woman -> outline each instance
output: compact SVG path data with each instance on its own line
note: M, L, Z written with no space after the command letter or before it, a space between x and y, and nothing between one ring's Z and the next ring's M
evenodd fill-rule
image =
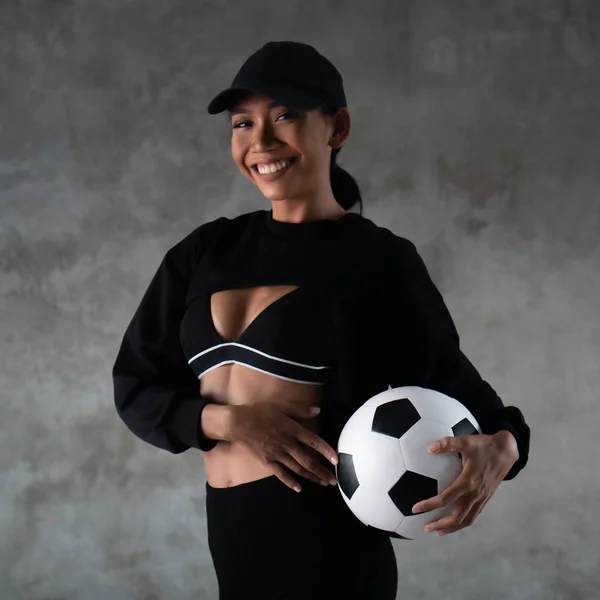
M362 201L357 183L334 162L351 129L341 75L329 61L309 45L292 42L270 42L246 60L230 87L210 102L209 113L228 112L233 158L241 172L271 201L271 208L204 223L167 252L126 332L113 371L116 407L123 421L140 439L176 454L197 447L205 457L208 540L222 599L395 599L399 579L390 536L360 523L350 512L337 489L333 466L337 461L335 446L343 425L360 404L389 386L418 385L440 390L461 400L476 416L485 435L442 439L440 451L462 452L464 477L442 494L412 509L428 510L455 500L456 513L433 526L443 532L455 531L471 523L502 480L513 478L526 463L530 432L518 408L506 407L460 351L456 329L412 243L348 210Z

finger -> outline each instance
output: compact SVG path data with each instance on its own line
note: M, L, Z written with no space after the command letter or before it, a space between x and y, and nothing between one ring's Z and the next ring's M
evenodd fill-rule
M320 484L324 481L329 485L330 474L324 476L311 470L302 465L295 457L284 453L277 460L299 475L315 483Z
M469 483L470 479L468 474L463 471L452 484L438 495L428 499L416 503L412 508L413 513L423 512L447 506L457 501L463 494L468 493L471 489Z
M319 478L318 482L322 480L332 484L338 483L335 479L334 473L328 470L326 466L320 463L317 459L318 456L308 452L304 446L294 444L288 447L288 452L292 460L297 462L299 466L318 478Z
M467 438L471 436L447 436L440 439L428 446L428 451L433 454L437 454L449 452L453 452L460 453L464 452L468 443Z
M424 530L427 532L448 528L453 526L461 520L466 513L465 512L463 507L457 504L453 509L451 514L436 520L430 521L424 526Z
M471 499L467 496L463 496L460 500L456 502L452 510L451 514L434 521L428 523L424 526L425 531L446 530L455 530L460 527L463 522L467 517L473 505L477 502L477 498Z
M282 405L278 405L279 410L280 410L285 414L292 417L304 419L312 419L320 414L321 408L317 406L308 406L300 405L293 403L283 403Z
M472 525L476 518L481 512L483 508L487 503L489 499L489 498L479 500L474 503L462 520L461 523L454 526L445 527L438 530L438 535L443 535L454 532Z
M266 461L272 468L275 475L287 486L291 489L297 492L301 492L301 486L298 481L294 478L279 464L271 461Z
M304 444L323 455L328 461L335 465L338 463L338 459L336 451L325 441L313 432L297 424L298 425L294 432L295 437Z
M327 469L327 467L318 460L319 455L308 450L305 445L301 444L297 439L290 437L282 445L275 459L285 464L286 466L299 474L316 483L326 482L327 485L337 483L333 473Z

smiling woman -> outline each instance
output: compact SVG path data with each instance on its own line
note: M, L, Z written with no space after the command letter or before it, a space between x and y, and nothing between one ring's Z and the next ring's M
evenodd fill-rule
M258 92L240 88L239 78L225 94L228 102L227 125L231 132L231 148L233 158L243 175L257 185L265 197L273 201L288 200L283 206L273 205L273 217L281 221L297 221L300 211L302 220L318 218L335 218L340 214L340 207L347 211L357 205L362 215L362 199L359 186L352 176L337 164L337 158L350 133L351 125L350 114L344 103L338 107L325 101L309 110L282 104L277 100ZM276 181L281 182L279 186L260 185ZM286 164L278 164L285 160L292 161Z
M389 539L371 536L343 509L340 495L312 485L310 470L300 469L295 480L276 468L277 477L269 476L274 463L269 460L266 472L250 449L261 436L262 425L254 422L251 441L242 437L241 428L221 435L220 447L205 455L209 544L218 577L221 599L248 597L266 599L288 597L286 590L294 589L298 598L353 598L392 599L396 597L397 575L395 556ZM326 240L325 224L352 227L349 209L358 204L362 214L362 198L355 180L336 164L336 158L350 134L351 126L341 75L329 61L309 45L291 42L270 42L248 59L229 88L217 95L208 108L211 115L226 111L231 137L231 154L241 174L252 182L272 204L267 226L274 234L301 242L308 235ZM234 302L246 316L236 331L251 332L248 322L267 324L257 316L274 319L288 311L295 318L285 325L289 362L269 365L275 353L262 353L261 362L252 361L255 368L266 369L289 382L257 378L263 399L272 394L306 406L323 403L319 386L328 382L328 317L321 307L312 307L310 286L295 286L297 293L283 296L274 284L268 289L268 302L259 302L259 290L219 290L223 305L214 304L214 311L226 311L226 302ZM336 452L318 437L311 445L328 458ZM210 373L199 372L205 383L204 394L219 390L220 381L211 385ZM317 431L318 423L302 414L295 419L309 431ZM196 369L211 369L205 353L191 352L205 362L195 361ZM242 341L255 347L262 330L253 328L254 339L246 338ZM318 472L323 484L336 483L327 472ZM289 490L301 480L303 492L299 497ZM273 341L279 337L273 322L269 327ZM252 386L248 383L240 395L247 395ZM205 424L210 432L210 405ZM234 348L240 360L245 349ZM199 327L185 327L186 331L200 332ZM315 251L325 261L325 249ZM224 473L230 473L228 483L222 483ZM284 422L275 426L283 432ZM280 459L290 468L291 461ZM236 380L232 371L229 382Z
M166 253L126 331L113 368L116 408L129 429L148 443L176 454L198 448L205 462L208 544L216 571L220 600L300 598L314 600L394 600L399 576L390 535L363 524L346 506L334 476L340 433L354 412L374 395L388 388L410 385L439 390L466 404L486 434L510 430L518 447L518 459L505 478L514 477L527 461L530 434L519 410L504 404L462 353L454 324L413 243L349 209L362 202L357 184L334 160L348 139L351 124L341 75L331 62L309 45L293 42L268 42L245 62L230 87L216 96L208 107L211 114L227 112L233 161L243 176L259 189L272 208L202 223ZM482 456L480 464L494 464L498 443L462 449L463 456ZM455 523L440 524L451 531Z
M282 105L279 101L258 92L238 91L229 96L231 106L228 111L231 128L231 148L233 158L243 175L255 183L265 197L276 203L273 207L273 217L283 221L294 220L301 209L303 218L334 218L355 203L362 203L358 186L348 174L344 178L342 169L336 164L335 159L350 133L350 116L347 107L340 107L335 110L322 106L309 110ZM350 194L348 188L340 188L339 184L349 179L354 183L354 194Z

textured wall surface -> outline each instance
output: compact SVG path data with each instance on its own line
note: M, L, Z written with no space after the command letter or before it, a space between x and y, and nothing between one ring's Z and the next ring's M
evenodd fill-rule
M271 206L232 163L225 115L209 116L205 108L212 96L229 84L244 59L267 41L286 39L311 43L332 60L344 75L354 129L339 161L361 184L367 217L416 242L457 323L465 352L507 403L520 406L532 428L531 462L515 480L502 484L473 526L449 536L395 544L400 582L398 598L465 600L597 599L600 582L598 449L595 442L600 426L600 5L592 0L507 0L317 1L84 0L4 1L0 5L0 466L0 595L2 599L174 600L216 598L216 581L206 539L203 459L198 450L175 456L138 441L118 419L113 404L110 371L124 330L165 251L202 222Z

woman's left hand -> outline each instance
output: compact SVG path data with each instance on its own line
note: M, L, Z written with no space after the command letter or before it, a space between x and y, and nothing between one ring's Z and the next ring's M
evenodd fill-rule
M424 531L437 531L439 535L451 533L471 525L482 510L518 458L518 447L513 434L506 430L502 430L492 435L480 434L442 438L428 447L429 453L438 454L448 452L456 452L462 454L463 469L455 481L439 495L420 502L413 506L413 512L421 512L444 507L454 503L452 514L427 524Z

